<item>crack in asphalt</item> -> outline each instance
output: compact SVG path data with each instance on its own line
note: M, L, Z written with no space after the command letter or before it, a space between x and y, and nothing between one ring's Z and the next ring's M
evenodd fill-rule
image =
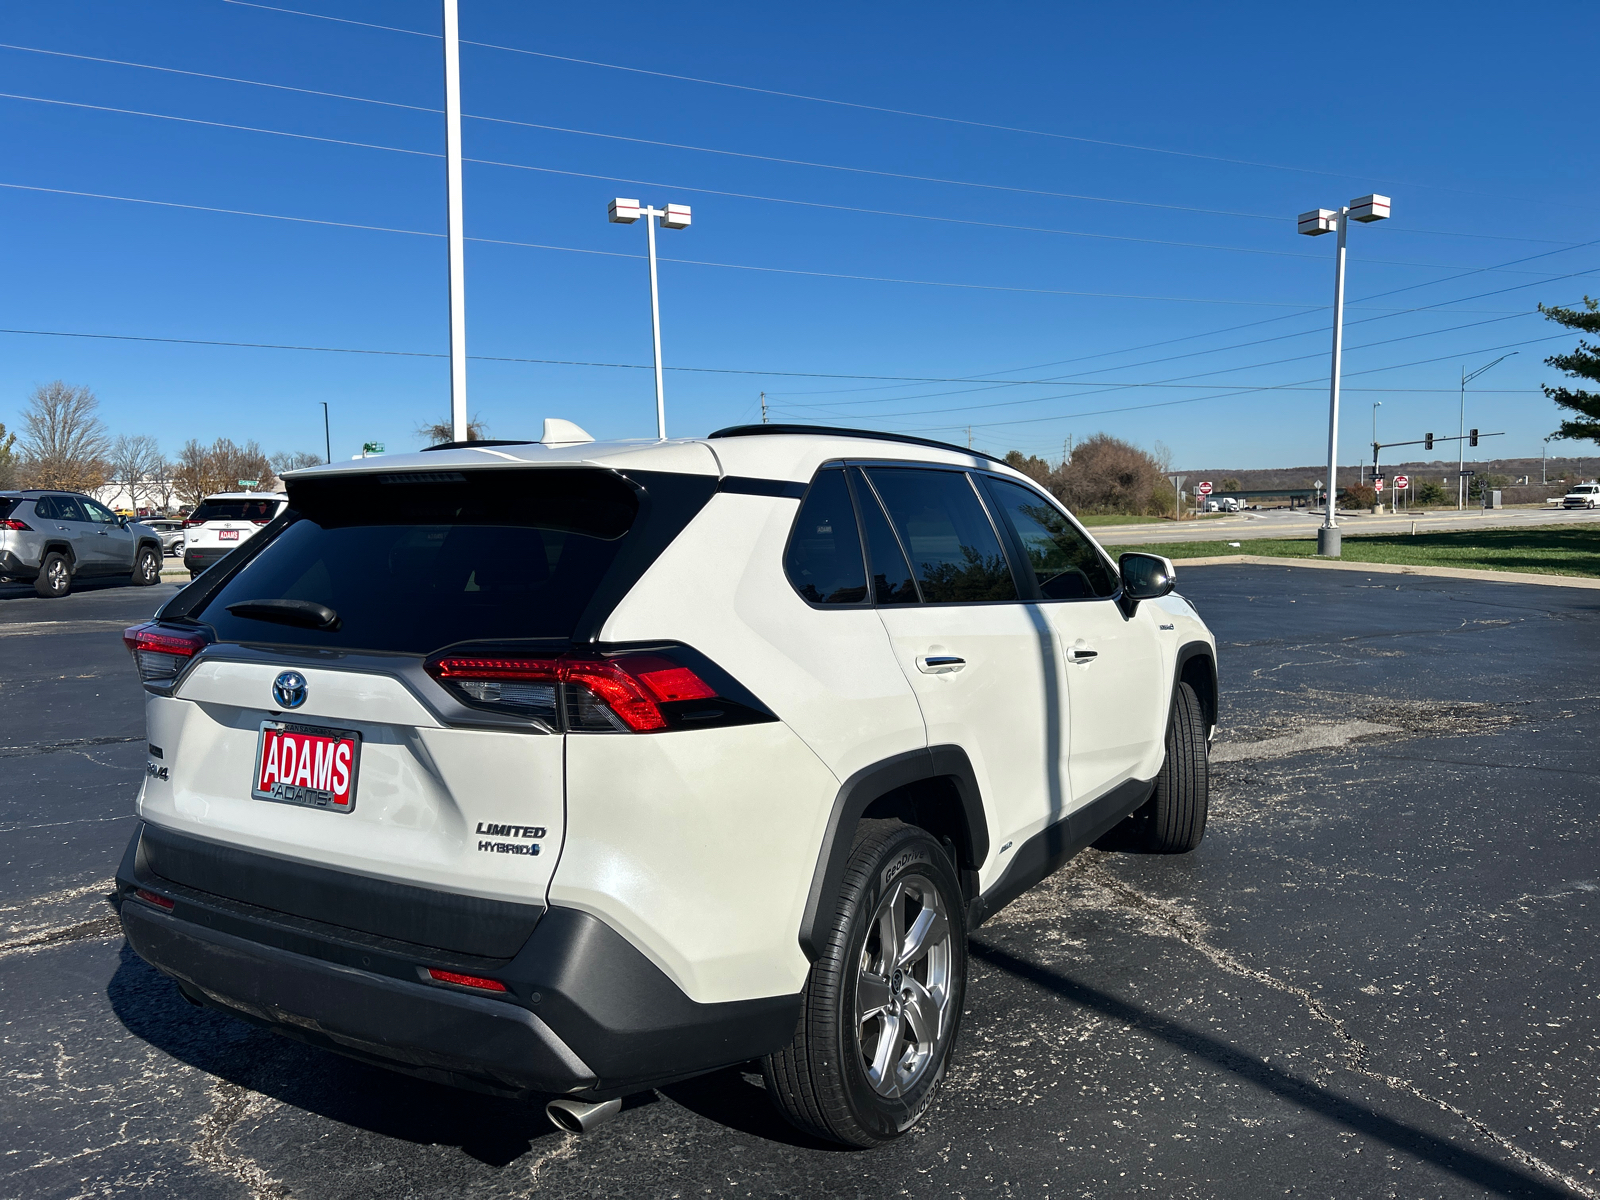
M228 1144L231 1133L243 1121L258 1114L275 1101L242 1086L214 1077L210 1091L213 1109L198 1119L199 1136L191 1147L191 1158L210 1170L242 1183L252 1200L289 1200L292 1194L287 1185L265 1171L255 1159L239 1152Z
M122 934L119 916L113 913L104 916L42 931L27 937L0 943L0 958L6 958L19 953L81 941L117 936Z
M1250 966L1206 939L1206 924L1174 905L1141 892L1117 878L1099 862L1089 862L1082 871L1085 878L1102 887L1201 954L1216 967L1302 1001L1315 1019L1327 1025L1345 1047L1347 1069L1455 1116L1482 1137L1496 1145L1517 1162L1591 1200L1600 1200L1600 1190L1561 1171L1464 1110L1421 1089L1412 1082L1369 1066L1367 1044L1350 1032L1345 1021L1332 1013L1325 1003L1306 989L1284 981L1265 971Z
M555 1147L537 1157L529 1165L528 1189L524 1193L524 1197L532 1198L538 1190L541 1172L547 1167L559 1162L569 1160L576 1156L580 1139L580 1135L566 1132Z
M142 736L136 736L71 739L53 743L43 743L15 746L0 746L0 759L32 756L52 753L63 750L78 750L89 747L142 742L146 739Z

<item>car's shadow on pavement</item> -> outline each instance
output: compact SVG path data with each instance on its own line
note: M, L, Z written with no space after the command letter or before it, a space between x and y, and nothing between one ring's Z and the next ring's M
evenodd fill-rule
M465 1154L489 1166L502 1167L564 1136L545 1116L542 1102L504 1099L419 1080L297 1042L213 1009L196 1007L183 998L175 983L149 966L126 943L106 992L115 1014L132 1034L180 1061L225 1082L269 1097L283 1104L386 1137L423 1145L455 1145ZM763 1089L745 1078L740 1068L730 1068L661 1089L675 1103L709 1120L766 1140L809 1149L844 1150L808 1137L788 1125L767 1100ZM624 1111L658 1102L654 1091L625 1098Z

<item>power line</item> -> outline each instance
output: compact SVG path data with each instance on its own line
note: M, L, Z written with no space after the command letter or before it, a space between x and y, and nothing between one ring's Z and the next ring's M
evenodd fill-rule
M1364 173L1331 171L1117 141L894 108L629 66L461 38L463 44L580 65L783 98L989 130L1220 163L1342 179L1361 177L1377 182L1481 196L1492 196L1500 201L1539 202L1565 207L1582 207L1548 199L1531 201L1505 196L1503 192L1488 192L1370 176ZM438 34L354 20L244 0L223 0L224 3L438 40Z
M463 117L486 122L558 133L758 161L911 181L1089 202L1290 223L1294 218L1269 214L1091 195L985 182L929 176L768 155L594 131L466 112ZM0 49L5 49L257 87L437 115L443 111L433 107L218 74L16 44L0 43ZM1559 240L1511 237L1504 235L1423 229L1401 225L1394 231L1432 235L1563 245Z

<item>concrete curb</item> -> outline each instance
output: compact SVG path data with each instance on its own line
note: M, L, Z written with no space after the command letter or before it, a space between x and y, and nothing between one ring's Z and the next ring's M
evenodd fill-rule
M1504 583L1527 584L1595 590L1600 590L1600 578L1548 575L1535 573L1371 563L1315 558L1296 558L1240 554L1236 555L1173 559L1174 567L1199 566L1226 565L1268 565L1340 570L1387 574L1422 576Z

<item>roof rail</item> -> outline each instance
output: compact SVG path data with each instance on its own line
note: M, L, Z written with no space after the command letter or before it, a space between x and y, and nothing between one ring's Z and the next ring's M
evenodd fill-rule
M538 443L528 439L512 439L510 440L475 440L446 442L428 446L423 448L422 452L439 451L466 448L489 448L501 446L529 445Z
M918 445L966 454L1004 464L1004 460L994 455L949 443L909 435L858 429L797 424L748 424L723 428L707 435L713 438L774 435L838 436L887 441Z

